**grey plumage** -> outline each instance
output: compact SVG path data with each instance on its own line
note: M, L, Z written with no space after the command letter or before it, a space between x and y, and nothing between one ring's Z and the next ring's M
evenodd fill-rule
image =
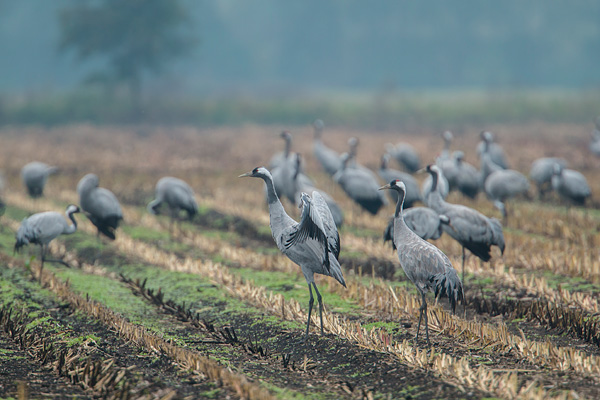
M279 166L287 160L289 155L291 151L292 135L287 131L282 131L280 135L281 138L284 139L285 144L284 145L284 150L275 154L271 159L269 165L269 169L271 170Z
M463 281L464 279L464 272L465 248L485 262L491 258L491 246L495 245L498 246L503 254L505 247L505 242L500 221L495 218L489 218L474 209L461 205L449 203L444 200L437 189L437 184L440 171L436 165L429 165L425 170L432 176L433 182L433 187L431 195L429 197L429 206L441 215L445 215L451 220L452 228L444 226L444 231L461 244L463 251L462 267Z
M559 164L555 164L552 179L552 187L559 195L576 205L583 205L588 197L591 197L591 190L585 176L579 172L571 169L566 169Z
M484 187L486 195L493 202L494 206L500 210L504 219L506 219L508 215L505 203L509 199L521 195L526 195L529 189L529 181L523 174L515 170L507 169L494 172L487 177Z
M487 131L482 131L480 135L481 141L477 147L477 153L480 157L485 152L489 153L492 161L503 169L509 168L503 148L498 144L494 142L494 136L491 132Z
M66 207L65 215L71 221L70 225L61 213L52 211L37 213L23 219L17 231L14 249L17 253L23 247L31 243L39 245L41 250L41 266L42 270L45 261L60 262L64 264L64 262L57 260L46 260L46 254L49 243L57 237L64 234L71 234L77 231L77 223L73 214L80 212L79 207L72 204ZM40 271L40 282L41 280L41 269Z
M440 168L438 169L439 173L435 189L433 186L433 180L431 176L427 176L423 182L421 186L422 199L427 206L432 207L429 203L429 198L433 190L437 190L439 192L443 199L446 199L449 193L449 184Z
M282 137L286 138L286 150L283 157L275 168L271 169L272 177L277 194L282 199L286 198L293 204L295 204L295 187L293 182L294 174L297 174L297 180L304 185L311 186L315 186L311 179L302 172L302 164L296 167L296 160L295 153L291 152L291 143L292 137L290 133L284 130Z
M464 161L464 153L461 151L455 151L452 156L455 162L456 170L455 184L457 189L464 195L470 198L475 198L480 190L479 180L480 176L479 171L472 165Z
M463 300L464 296L462 283L447 256L435 246L420 237L407 227L403 214L402 205L406 191L405 185L400 181L395 180L380 189L390 189L398 191L399 197L394 217L394 230L393 239L401 266L407 276L415 285L421 296L421 305L416 340L418 340L421 321L423 316L425 317L425 324L426 340L429 345L426 293L430 290L434 291L436 297L447 294L454 314L457 302Z
M333 176L334 180L339 184L347 195L360 206L371 214L376 215L380 208L388 204L386 197L378 190L379 186L376 178L374 178L372 173L367 173L364 169L347 167L348 162L351 156L346 153L342 155L342 168Z
M600 156L600 116L598 116L595 120L595 127L592 133L592 137L589 145L589 149L594 155L599 156Z
M302 213L300 223L293 220L285 211L275 191L270 171L263 167L259 167L239 177L254 177L263 179L267 188L271 231L276 244L280 251L301 267L303 273L309 288L310 300L305 340L308 336L312 307L314 303L311 286L314 287L319 305L321 329L323 335L322 299L314 280L314 274L317 273L333 277L345 287L346 285L338 259L340 251L340 243L338 231L330 211L321 195L315 190L310 198L306 193L301 194Z
M322 140L324 125L323 120L318 119L313 122L314 134L313 151L315 156L327 173L332 176L341 168L342 162L338 153L325 145Z
M381 157L381 164L378 173L379 176L385 183L394 180L401 180L405 185L407 190L406 193L405 203L404 208L411 208L415 203L422 200L418 184L415 178L411 174L394 169L388 167L389 163L390 155L386 153ZM390 194L390 198L396 203L398 199L397 191L391 190L387 192Z
M294 186L296 205L301 206L301 198L302 193L311 193L315 191L319 192L327 204L330 210L335 223L338 228L342 226L344 218L342 210L332 197L324 191L315 187L311 184L299 178L301 177L299 166L301 165L301 155L296 152L296 168L292 180Z
M184 210L190 220L198 213L198 206L192 189L187 183L180 179L173 177L162 177L157 183L155 189L155 199L148 204L147 209L152 214L158 214L161 204L166 203L170 211L172 220L178 215L181 210Z
M420 158L414 147L407 143L399 142L395 146L390 143L386 145L386 151L403 167L410 172L415 172L420 169L420 165L421 163Z
M115 231L118 227L120 221L123 219L121 207L117 199L113 193L105 188L99 187L99 180L96 175L91 173L84 176L79 182L77 186L77 191L79 195L81 209L89 219L98 228L98 234L102 233L109 238L115 240Z
M444 215L440 215L432 209L427 207L415 207L408 210L403 211L403 215L406 225L421 238L425 240L436 240L440 238L443 232L443 225L449 225L450 221L448 217ZM384 242L391 241L394 248L393 237L394 216L389 221L384 233ZM405 193L408 194L408 188Z
M34 198L41 197L42 195L49 176L58 170L56 167L48 165L44 163L35 161L27 164L21 169L21 178L23 183L26 188L29 195Z
M552 176L554 172L554 165L557 164L567 167L567 161L562 158L554 157L544 157L535 160L532 164L529 174L530 179L535 183L540 197L543 197L548 191L552 189Z

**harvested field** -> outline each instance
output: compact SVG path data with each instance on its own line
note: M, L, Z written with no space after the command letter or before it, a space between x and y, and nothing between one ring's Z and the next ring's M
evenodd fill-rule
M429 317L432 347L414 341L420 306L416 288L407 280L390 245L382 243L382 233L393 210L392 204L374 217L362 213L321 170L313 156L311 126L287 127L294 135L294 149L304 154L307 173L343 207L346 222L340 231L342 249L340 259L348 286L346 290L329 277L316 276L325 306L325 336L320 336L315 315L308 342L302 342L309 296L301 269L278 251L271 237L262 181L236 179L239 174L268 163L272 154L281 149L280 127L248 126L207 129L188 127L100 127L81 125L49 129L6 127L1 130L0 166L8 183L1 197L7 204L0 231L0 397L162 399L180 398L253 399L367 399L496 398L559 399L600 398L600 161L586 150L591 126L535 124L485 127L496 133L508 156L511 167L527 174L532 160L544 156L561 156L588 178L594 197L585 207L567 207L553 194L540 203L532 184L531 199L511 200L508 226L503 227L507 245L503 257L495 248L491 262L483 264L472 255L466 261L467 300L453 316L444 298L437 305L430 294ZM113 191L121 202L125 220L114 242L97 239L95 227L80 213L78 232L52 241L52 257L66 261L72 268L46 263L40 278L39 248L32 245L13 255L14 235L23 217L45 210L63 211L68 203L77 203L76 183L88 171L100 176L100 185ZM360 132L342 128L326 130L326 144L343 152L350 136L361 138L358 160L376 170L386 142L408 141L429 162L443 147L437 132ZM193 221L179 221L170 235L168 216L151 216L146 210L158 178L169 175L186 180L195 191L201 212ZM20 183L19 170L26 162L36 159L59 167L61 172L50 177L43 199L29 199ZM464 150L468 162L478 165L475 148L480 128L467 128L455 134L454 148ZM501 216L483 194L474 201L451 192L449 201L474 207L489 216ZM445 234L435 243L460 270L461 246ZM297 219L298 208L284 202L287 211Z

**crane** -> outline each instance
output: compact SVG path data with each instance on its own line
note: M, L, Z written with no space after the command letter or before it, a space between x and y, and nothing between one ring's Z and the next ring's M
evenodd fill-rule
M121 207L118 200L112 192L105 188L99 187L99 180L97 174L89 173L80 180L77 186L77 191L79 195L81 209L89 219L98 228L98 237L103 234L112 240L115 240L115 231L118 227L120 221L123 219Z
M21 168L21 178L24 185L25 186L30 197L35 198L41 197L49 175L53 174L58 171L58 167L51 166L42 162L32 161Z
M313 152L315 156L327 173L332 177L341 167L342 162L338 153L325 145L322 140L324 125L323 120L318 119L313 122L314 136Z
M394 225L393 242L396 247L400 264L406 275L416 287L421 296L421 304L416 338L417 342L422 318L424 318L426 341L430 345L428 327L426 293L430 290L435 291L435 297L446 295L449 299L453 313L455 313L456 303L464 299L462 283L447 256L435 246L420 237L406 225L403 215L403 206L406 190L404 183L398 180L394 180L379 189L387 189L396 190L399 194L394 217Z
M552 179L552 187L559 195L576 205L584 205L587 198L591 196L591 190L585 176L579 172L574 170L565 168L559 164L555 164Z
M300 223L293 220L285 211L276 193L270 172L265 167L258 167L238 177L253 177L263 179L266 185L272 235L279 250L295 263L300 266L308 285L310 298L306 332L304 340L308 338L311 314L314 301L311 286L314 287L319 305L319 311L321 327L321 332L323 336L323 320L322 315L323 307L322 298L317 288L314 278L315 273L331 276L346 288L346 285L338 259L340 251L340 243L338 231L330 211L322 196L316 191L312 192L312 197L305 193L301 193L301 205L302 209Z
M419 170L421 162L419 156L414 147L407 143L400 142L395 145L389 143L385 145L386 150L400 165L404 167L407 171L412 172Z
M162 203L166 203L170 211L170 223L169 230L171 231L172 226L175 219L182 209L186 212L190 221L198 212L198 206L192 188L183 180L173 177L162 177L157 183L155 189L155 199L146 206L149 213L156 215L159 213L159 208Z
M342 167L333 177L335 181L339 184L347 195L364 209L373 215L376 215L380 208L388 204L386 197L378 189L379 185L376 178L370 173L361 168L353 168L347 166L350 159L350 155L345 153L341 156L342 160Z
M521 195L527 195L530 186L528 180L523 174L518 171L510 169L496 171L490 174L485 181L484 189L487 196L493 203L495 207L501 211L505 223L507 222L508 214L505 203L509 199Z
M16 241L14 247L14 252L19 252L21 248L31 243L40 245L41 255L41 264L39 278L39 282L41 283L42 272L45 261L50 262L57 262L67 266L70 266L62 260L46 259L46 253L50 242L60 235L65 235L74 233L77 229L77 222L73 214L80 212L80 208L75 205L71 204L67 206L65 213L71 224L68 224L62 214L54 211L50 211L37 213L23 219L16 233Z
M529 176L535 183L538 190L539 197L542 198L552 187L551 183L555 164L559 164L566 168L568 164L567 161L562 158L554 157L543 157L535 160L532 164L530 169Z
M275 154L271 159L269 165L269 169L273 169L280 166L284 162L287 160L291 150L292 137L289 131L281 131L280 137L285 141L284 150Z
M489 261L491 257L491 246L495 245L500 248L502 255L505 249L505 242L500 221L495 218L489 218L472 208L465 206L446 202L442 197L439 191L438 182L440 171L437 165L428 165L425 169L432 178L432 191L429 197L429 206L441 215L446 215L450 220L452 224L452 228L444 226L444 231L461 244L462 248L462 281L464 281L465 248L484 261Z
M477 153L480 157L484 152L488 152L493 162L497 164L503 169L507 169L508 165L504 151L502 147L494 141L494 136L491 132L487 131L483 131L480 133L481 141L477 147Z
M480 175L478 170L472 165L464 161L464 152L460 151L455 151L452 156L454 158L456 167L456 175L455 180L456 188L464 195L470 198L474 199L477 195L480 189Z

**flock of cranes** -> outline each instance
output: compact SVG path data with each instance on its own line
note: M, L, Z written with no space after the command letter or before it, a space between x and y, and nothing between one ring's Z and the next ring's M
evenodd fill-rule
M466 162L462 150L450 152L453 136L449 131L442 133L443 149L433 163L421 168L419 156L409 143L386 144L379 170L373 171L357 162L359 139L350 138L348 151L341 154L326 146L323 140L324 123L318 120L313 123L314 133L313 152L323 169L357 205L374 216L388 203L384 188L396 205L395 212L384 232L384 239L392 242L402 268L422 296L417 336L424 317L426 340L429 344L426 293L431 290L438 296L448 296L453 313L458 302L464 300L464 279L465 249L484 261L490 261L492 245L504 253L505 243L501 221L464 205L451 203L446 200L450 191L457 191L473 199L482 191L500 211L506 224L508 216L506 201L517 196L529 196L529 179L520 172L509 168L502 147L495 142L492 132L483 131L477 150L480 160L480 170ZM313 287L319 304L320 327L323 334L323 301L314 279L314 273L329 276L346 286L339 260L340 240L338 229L344 222L342 208L305 173L302 156L292 151L292 135L285 130L281 136L285 143L283 151L273 155L268 168L258 167L239 177L252 177L264 180L272 234L278 249L300 267L308 284L309 304L305 340L308 336L314 300ZM116 231L123 218L121 207L116 197L110 190L100 187L98 176L90 173L81 178L77 186L79 206L69 205L65 212L67 220L62 214L50 211L35 214L23 220L16 235L15 251L30 243L40 245L42 269L46 258L48 244L59 235L74 233L77 229L76 213L82 211L96 227L99 234L114 240ZM589 186L581 173L567 168L567 161L559 158L542 158L533 162L529 175L543 198L551 189L572 203L582 205L591 195ZM171 226L183 210L191 220L199 211L192 188L184 180L166 176L156 183L155 199L146 206L149 213L158 214L161 204L165 203L170 210ZM58 169L40 162L32 162L21 169L23 184L31 197L42 196L48 177ZM428 240L438 239L445 232L462 246L462 274L461 279L446 255ZM282 203L283 198L301 208L300 222L296 221L287 214ZM420 187L412 174L417 172L429 174ZM394 159L405 171L393 169L388 164ZM388 183L380 187L379 178ZM415 207L420 201L424 207Z

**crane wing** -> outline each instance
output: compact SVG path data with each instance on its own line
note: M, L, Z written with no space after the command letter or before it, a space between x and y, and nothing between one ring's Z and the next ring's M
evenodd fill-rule
M324 265L329 272L330 263L329 262L328 240L322 220L317 209L319 208L313 205L313 201L308 201L304 203L300 222L296 225L295 225L284 243L285 249L288 249L297 244L305 243L309 239L313 239L323 245L324 251Z
M340 240L339 233L330 209L324 197L317 191L312 191L312 207L318 214L322 222L330 251L335 255L336 259L339 257L340 249Z

